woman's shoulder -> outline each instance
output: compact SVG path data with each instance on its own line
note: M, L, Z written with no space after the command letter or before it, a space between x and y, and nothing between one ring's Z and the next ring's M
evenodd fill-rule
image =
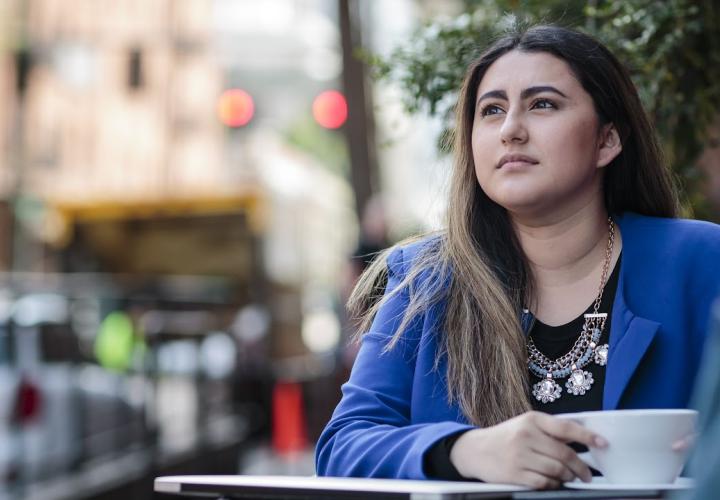
M440 249L444 237L443 233L435 232L416 236L406 239L394 245L389 251L387 258L388 267L391 271L405 274L416 265L428 260L431 255L436 255Z
M617 218L622 235L624 241L637 241L646 244L662 244L670 248L687 251L694 247L705 250L715 250L720 254L720 225L707 221L677 218L667 218L647 216L631 212L627 212L621 216Z
M645 290L658 280L672 287L688 287L698 293L704 294L708 300L720 294L720 226L709 222L694 220L651 217L635 214L626 214L618 219L623 243L623 261L634 276L645 277L637 282L642 284Z

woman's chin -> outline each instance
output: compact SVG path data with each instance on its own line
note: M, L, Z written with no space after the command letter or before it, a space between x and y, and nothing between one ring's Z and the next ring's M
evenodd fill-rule
M547 205L546 197L541 196L537 193L521 192L514 192L512 193L505 193L504 195L495 197L491 199L511 213L528 214L536 212Z

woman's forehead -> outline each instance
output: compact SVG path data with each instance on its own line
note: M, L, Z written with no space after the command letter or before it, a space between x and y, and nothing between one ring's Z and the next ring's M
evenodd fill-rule
M515 89L521 90L528 87L540 85L561 85L569 90L580 85L568 64L563 60L546 52L528 52L516 50L512 50L499 58L489 66L480 82L478 89L479 93L495 90L502 90L509 92Z

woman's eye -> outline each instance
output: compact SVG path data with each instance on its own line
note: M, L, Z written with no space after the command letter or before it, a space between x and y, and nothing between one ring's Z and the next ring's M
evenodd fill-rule
M502 111L503 110L496 105L491 105L493 104L485 106L481 110L481 116L486 116L498 114L502 112Z
M534 109L552 109L556 108L555 104L551 101L546 99L539 99L535 101L534 101L532 105L533 110Z

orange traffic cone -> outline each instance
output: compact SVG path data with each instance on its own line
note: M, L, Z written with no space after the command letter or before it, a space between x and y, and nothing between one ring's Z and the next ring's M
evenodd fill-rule
M273 413L272 442L275 453L282 455L292 454L306 450L308 444L307 440L305 418L302 393L302 389L299 383L291 382L277 382L273 390Z

